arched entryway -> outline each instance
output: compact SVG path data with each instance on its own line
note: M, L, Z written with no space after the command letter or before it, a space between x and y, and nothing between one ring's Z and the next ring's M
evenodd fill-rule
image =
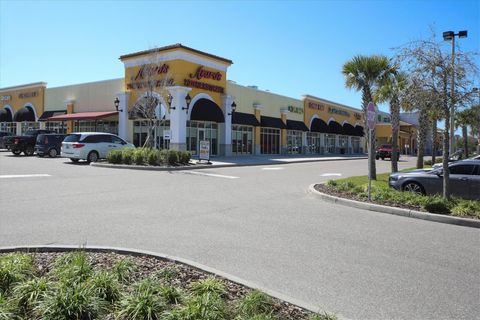
M12 122L13 118L12 114L10 109L6 108L0 110L0 122Z
M194 99L187 123L186 139L187 151L190 151L193 155L197 155L200 141L206 140L210 142L210 153L213 155L218 155L219 145L219 125L225 122L225 117L223 112L219 106L214 101L207 98L202 98L198 99Z
M36 118L34 109L30 106L25 106L17 111L14 116L13 121L16 122L35 122Z

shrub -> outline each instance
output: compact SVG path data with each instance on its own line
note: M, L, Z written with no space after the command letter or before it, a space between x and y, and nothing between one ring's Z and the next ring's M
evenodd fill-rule
M149 149L138 148L134 150L132 158L133 162L137 165L144 165L146 161L146 151Z
M123 164L127 164L128 165L132 164L133 160L133 155L134 149L124 149L126 150L122 150L122 160Z
M91 276L92 272L92 268L84 251L74 251L60 257L55 261L55 269L53 270L59 281L68 284L73 284L82 282L86 280Z
M89 280L89 283L97 297L111 303L117 301L120 296L120 286L115 274L110 273L105 271L99 271L92 276Z
M337 189L341 191L349 191L355 187L355 184L353 182L349 181L346 181L342 182L337 185Z
M183 299L182 293L179 290L172 286L166 285L168 286L164 286L160 287L160 295L167 304L180 304Z
M168 156L169 150L164 149L159 151L158 152L157 156L158 158L157 160L159 165L164 165L168 164Z
M447 214L450 213L449 202L444 198L440 196L434 196L427 198L427 199L423 205L423 208L427 211L433 213L443 214Z
M328 180L327 182L327 186L334 187L336 187L338 184L339 183L335 180Z
M274 305L273 301L270 297L263 293L257 290L253 290L248 293L240 302L238 306L238 310L240 315L245 317L251 317L259 314L268 315L273 313L273 305Z
M202 295L204 294L211 293L216 294L221 296L225 294L226 290L225 286L222 281L213 277L209 277L192 283L190 286L191 291L198 295Z
M26 254L18 253L14 253L0 257L0 293L5 293L10 290L12 286L16 283L23 281L29 278L34 274L34 270L33 261L32 257Z
M154 166L158 165L158 150L153 149L149 149L146 156L146 160L148 164L149 165Z
M182 164L188 164L190 162L191 156L190 152L186 151L180 151L179 154L179 162Z
M116 276L118 281L126 283L130 279L132 274L136 269L135 265L132 259L128 258L124 258L115 263L113 267L113 272Z
M118 315L120 319L138 320L142 320L146 319L150 320L159 319L161 314L165 309L165 303L159 295L160 289L161 288L150 279L145 279L136 285L134 291L124 297L120 302Z
M168 266L164 268L157 272L157 276L162 279L166 280L168 282L172 280L179 275L179 271L176 266Z
M122 151L120 150L110 150L107 154L107 162L114 164L121 164L122 162Z
M78 282L69 284L61 283L53 290L48 292L44 299L35 310L42 315L42 319L48 320L69 319L94 319L101 318L100 315L102 315L105 310L105 303L99 298L95 294L92 287L85 282Z
M325 312L326 313L319 314L315 314L310 317L309 320L335 320L339 319L333 314L329 314Z
M178 151L174 150L168 150L167 157L167 163L170 165L174 165L178 163L179 161L179 156Z
M9 320L20 319L14 314L15 309L14 305L11 302L11 300L8 300L6 296L0 291L0 320Z
M13 290L13 299L18 308L26 315L30 314L35 306L41 301L42 301L47 291L52 285L46 278L40 277L42 278L34 278L30 280L23 282L16 286Z
M459 216L470 216L480 218L480 201L466 200L461 200L451 209L452 215Z
M211 293L205 294L192 296L187 300L186 305L182 310L179 317L180 319L209 320L223 320L228 319L226 316L226 304L224 300L217 294Z

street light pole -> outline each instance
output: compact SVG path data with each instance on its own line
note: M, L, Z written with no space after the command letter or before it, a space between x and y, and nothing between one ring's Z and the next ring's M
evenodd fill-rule
M452 59L451 63L452 71L451 92L450 125L450 136L449 153L451 156L455 151L455 133L454 135L455 129L455 36L458 36L460 38L467 38L467 31L466 30L456 33L449 31L443 32L443 40L452 40Z

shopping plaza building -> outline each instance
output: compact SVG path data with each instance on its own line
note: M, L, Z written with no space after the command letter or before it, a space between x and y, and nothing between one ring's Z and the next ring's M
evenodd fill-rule
M0 89L0 130L20 134L31 128L45 128L67 133L83 131L107 132L114 133L137 146L144 145L149 127L145 113L139 112L144 105L154 101L155 136L154 143L156 147L190 151L194 155L198 154L200 141L210 141L210 155L295 154L347 154L362 153L365 149L363 115L361 110L310 95L296 99L261 90L254 86L243 86L227 79L227 71L233 61L178 44L125 55L119 57L124 66L124 78L51 88L41 82ZM390 116L380 112L377 127L378 143L388 142L391 138ZM400 148L414 148L415 138L415 127L403 121L400 133Z

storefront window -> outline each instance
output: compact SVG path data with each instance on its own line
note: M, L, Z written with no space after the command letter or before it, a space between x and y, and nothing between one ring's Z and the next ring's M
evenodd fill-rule
M51 130L56 132L60 134L66 134L67 130L67 124L63 121L48 121L46 122L45 123L45 127L47 130Z
M353 137L351 138L352 140L352 145L353 153L360 153L360 138L358 137Z
M349 137L341 135L343 136L339 136L339 150L341 154L349 153L348 152L348 138Z
M118 121L106 121L100 120L96 121L86 120L80 120L78 121L74 121L74 132L102 132L116 134L118 133Z
M329 134L326 135L327 147L327 152L330 153L334 153L336 152L335 135Z
M17 123L15 122L1 122L0 125L0 131L8 132L14 135L16 135L16 131Z
M287 130L287 153L290 154L300 154L302 151L302 131Z
M186 137L187 151L191 152L193 156L198 154L199 141L206 140L210 141L210 155L218 155L218 126L216 122L196 121L187 121L187 128Z
M169 149L169 144L170 140L164 139L165 132L170 130L170 120L158 120L154 129L154 148L159 149ZM133 144L137 147L142 147L146 142L148 135L149 126L147 121L134 121L133 134Z
M308 132L307 135L307 140L308 152L310 153L314 153L319 154L323 153L324 147L321 143L322 142L321 135L323 134L316 132Z
M249 126L233 125L232 128L232 153L236 155L247 154L252 154L253 144L253 127Z
M261 128L261 153L264 154L279 154L280 152L280 129L268 128Z
M23 135L26 131L31 130L40 129L40 123L38 122L21 122L21 134Z

